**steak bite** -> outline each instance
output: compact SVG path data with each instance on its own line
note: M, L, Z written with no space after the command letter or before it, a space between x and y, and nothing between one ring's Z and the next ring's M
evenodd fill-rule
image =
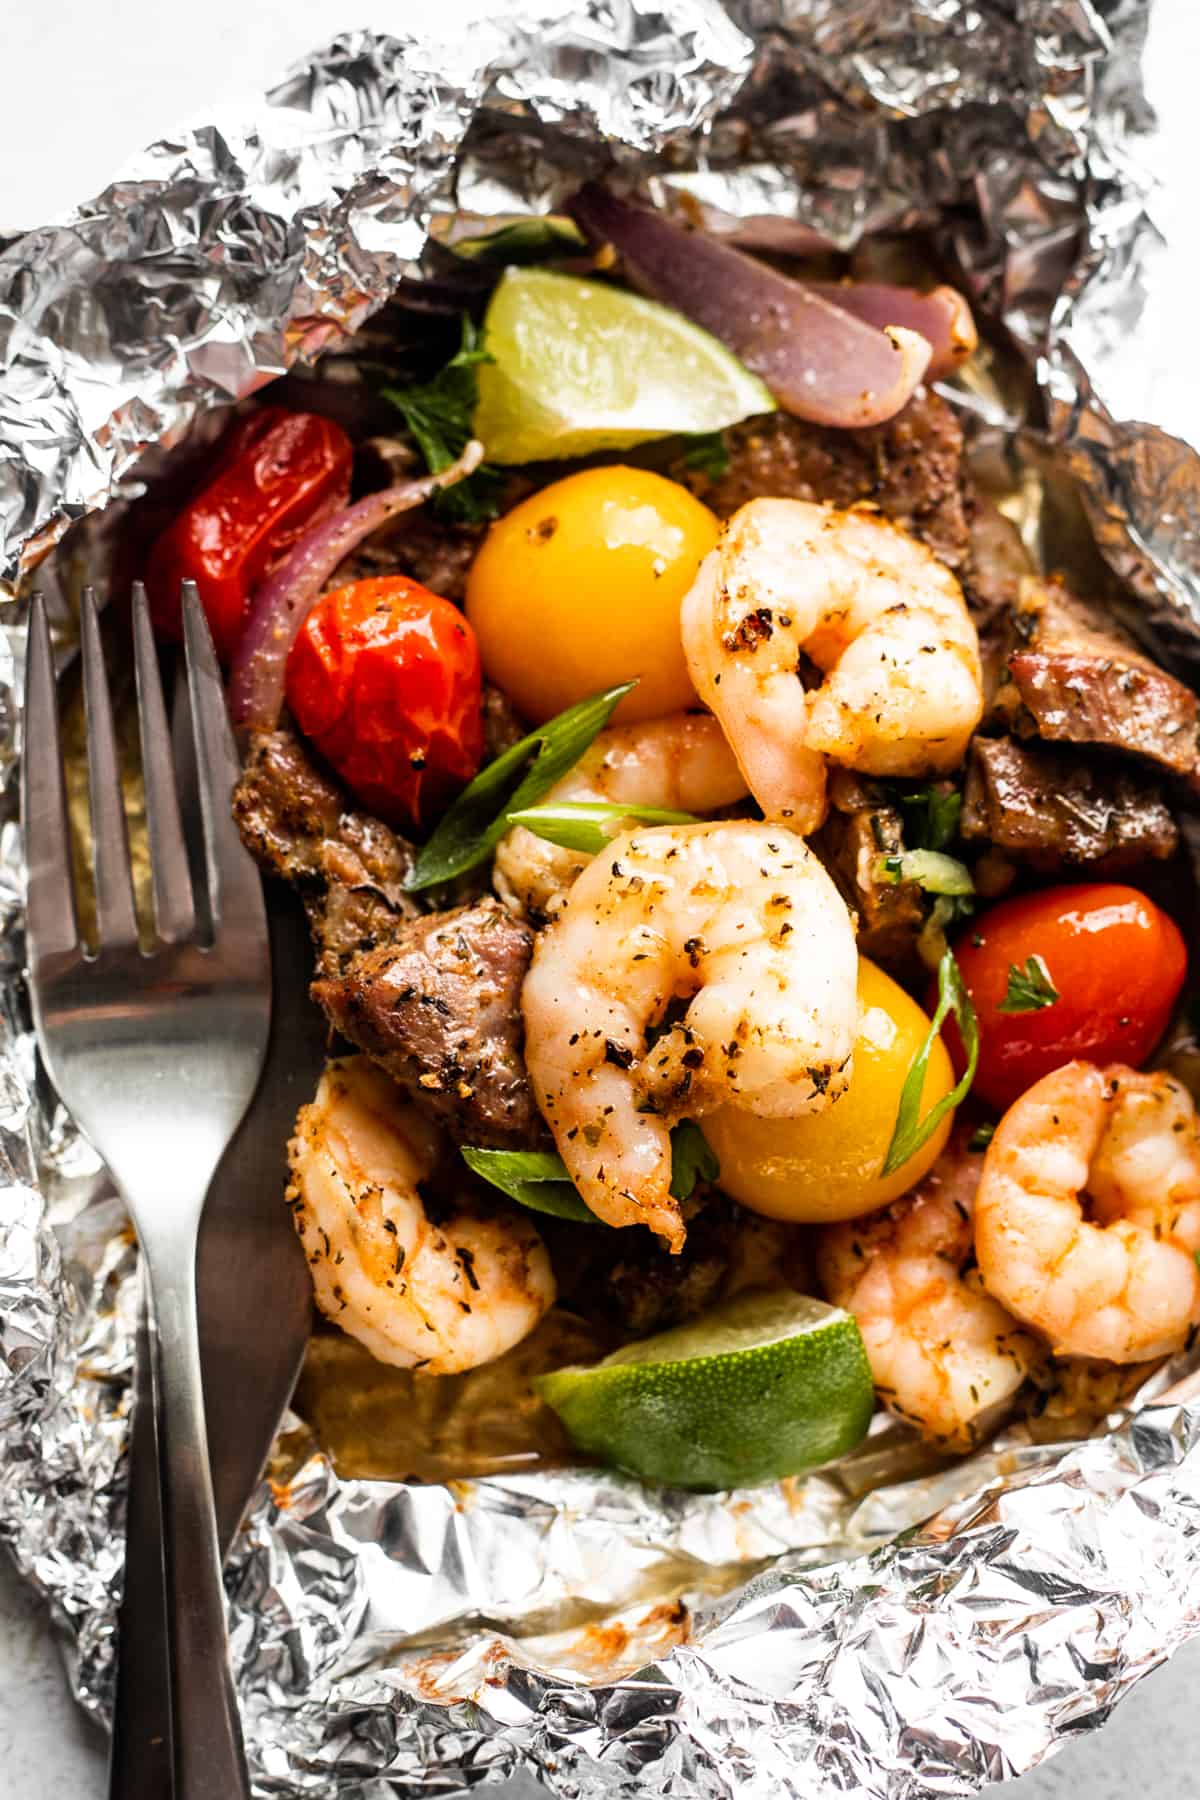
M1179 843L1178 829L1157 784L1131 764L1084 762L1069 750L999 738L975 738L971 748L960 829L965 840L984 840L1045 874L1087 864L1089 874L1127 869L1147 859L1164 860L1173 854Z
M976 490L971 493L969 503L968 552L961 576L966 594L978 618L985 622L1000 614L1009 614L1018 604L1022 580L1033 573L1034 566L1018 529L989 498Z
M887 967L901 966L910 961L926 916L921 889L915 881L888 879L883 869L884 858L904 853L902 813L880 787L841 769L831 769L829 785L830 810L825 824L812 840L812 847L831 871L848 901L858 915L858 945L861 952Z
M1033 565L1016 526L985 496L975 490L970 497L968 554L961 576L968 604L978 629L986 713L992 714L998 692L1009 682L1007 660L1013 646L1013 618L1017 608L1022 580L1033 572Z
M443 598L462 603L470 568L488 527L443 519L426 506L398 516L375 533L339 566L328 585L334 589L358 580L404 574Z
M1015 623L1019 642L1008 658L1009 678L997 695L996 708L1020 736L1036 735L1046 740L1105 746L1139 755L1176 774L1191 778L1197 774L1200 703L1193 691L1160 668L1106 617L1071 593L1060 579L1028 578L1022 581Z
M412 847L381 823L347 808L340 788L317 768L295 735L282 730L257 737L234 795L233 810L245 843L265 869L294 883L303 897L318 958L313 993L335 1029L374 1059L463 1142L512 1145L540 1141L542 1129L523 1063L520 991L532 950L533 934L490 897L445 913L422 914L403 885L412 864Z
M767 496L826 502L845 509L864 502L874 503L883 515L928 545L937 557L955 570L963 563L969 542L963 483L963 438L958 420L944 401L927 389L919 389L903 409L886 424L858 430L842 430L811 424L778 412L732 427L725 435L731 457L728 472L712 481L699 480L682 465L670 471L677 479L686 480L717 514L727 518L750 499Z
M473 904L398 924L390 941L355 958L343 972L321 976L311 990L335 1029L367 1054L444 1125L457 1141L492 1146L529 1144L543 1134L522 1058L521 989L532 953L533 933L489 896Z
M390 940L399 922L415 917L419 908L403 888L415 855L411 846L380 821L347 808L344 794L332 779L319 770L298 738L288 730L258 734L233 795L233 813L244 842L263 868L295 884L302 896L313 935L320 974L334 974L362 953Z

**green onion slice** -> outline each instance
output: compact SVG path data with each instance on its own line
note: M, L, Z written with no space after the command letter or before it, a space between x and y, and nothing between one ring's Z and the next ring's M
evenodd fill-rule
M519 741L483 769L453 803L418 854L405 886L412 892L448 881L485 861L509 827L512 814L534 806L581 757L607 723L620 700L637 684L628 681L577 703Z
M522 825L539 837L562 848L590 855L600 854L628 821L652 825L695 823L696 816L688 812L660 808L592 802L564 803L530 807L508 814L509 825Z
M947 1114L963 1102L973 1083L979 1056L979 1036L976 1015L953 953L948 948L940 958L938 969L938 1004L928 1033L909 1070L902 1089L895 1127L880 1173L887 1176L905 1164L931 1137ZM938 1101L922 1120L919 1115L924 1083L934 1040L951 1011L955 1017L967 1055L967 1070L951 1092Z
M905 880L915 881L925 892L941 896L961 896L973 894L974 886L970 871L961 861L942 852L925 849L917 849L880 857L877 871L879 879L892 884Z

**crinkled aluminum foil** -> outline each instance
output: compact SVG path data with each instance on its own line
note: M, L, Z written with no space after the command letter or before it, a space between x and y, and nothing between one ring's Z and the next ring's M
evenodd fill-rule
M1113 415L1137 410L1150 355L1134 333L1158 240L1145 154L1153 124L1138 78L1147 9L1137 0L739 0L723 12L709 0L542 0L441 45L356 33L315 56L253 110L160 142L92 204L0 254L0 565L15 585L72 523L152 478L154 455L230 402L351 332L418 261L431 216L456 206L484 216L548 207L571 184L615 159L666 203L701 205L713 226L775 246L915 226L929 231L1037 372L1039 401L1021 416L990 394L959 394L977 430L1016 457L1048 442L1079 486L1104 553L1141 602L1141 620L1192 656L1200 637L1199 464L1180 441ZM291 1421L292 1479L260 1491L229 1568L234 1654L258 1793L276 1795L443 1793L527 1769L570 1800L614 1793L781 1796L962 1794L1030 1767L1069 1736L1101 1723L1119 1696L1200 1627L1200 1404L1165 1371L1104 1437L1041 1447L1015 1434L965 1464L896 1481L896 1428L883 1422L849 1463L803 1482L726 1498L657 1493L615 1475L552 1472L426 1488L339 1479ZM20 978L21 858L11 818L20 606L0 634L0 710L7 809L0 846L0 1535L55 1606L79 1699L101 1718L109 1699L135 1301L135 1254L97 1163L37 1078ZM72 538L100 557L104 533L72 533L46 580L68 587Z

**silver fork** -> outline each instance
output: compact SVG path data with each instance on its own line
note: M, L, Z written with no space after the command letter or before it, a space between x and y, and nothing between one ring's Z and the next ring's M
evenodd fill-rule
M38 1043L54 1086L103 1159L125 1199L147 1262L155 1330L153 1364L177 1800L237 1800L250 1792L231 1679L201 1380L196 1297L198 1224L213 1173L253 1094L264 1059L270 1015L269 948L260 877L237 835L228 804L238 765L213 648L195 589L187 583L183 600L185 654L203 841L203 877L194 896L163 699L144 591L134 589L133 628L156 936L149 952L140 949L115 736L94 595L84 594L81 623L97 942L84 946L76 910L52 654L44 606L33 601L27 654L22 810L28 873L28 956Z

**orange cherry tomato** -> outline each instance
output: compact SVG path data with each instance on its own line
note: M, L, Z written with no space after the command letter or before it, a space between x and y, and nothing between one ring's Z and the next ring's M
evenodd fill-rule
M289 655L286 680L287 702L298 725L365 807L389 822L422 830L477 771L483 752L480 655L473 630L456 606L403 576L358 581L323 595L310 610Z
M980 1027L980 1058L973 1091L992 1106L1003 1110L1043 1076L1074 1058L1141 1065L1162 1035L1186 976L1187 956L1183 938L1173 921L1143 894L1129 886L1097 883L1056 887L1004 901L974 919L953 946ZM1010 969L1025 973L1030 958L1036 959L1034 989L1052 1002L1032 1007L1029 994L1014 997L1029 1010L1000 1010L1010 991ZM963 1061L956 1032L946 1033L960 1070Z

